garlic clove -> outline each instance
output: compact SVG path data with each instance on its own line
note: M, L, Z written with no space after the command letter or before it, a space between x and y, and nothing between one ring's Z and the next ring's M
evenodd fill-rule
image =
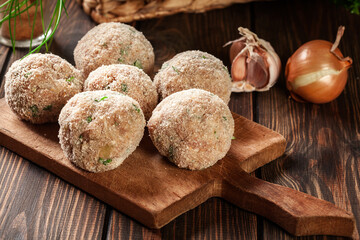
M239 31L242 37L234 41L228 42L225 46L232 44L230 50L230 58L232 61L231 73L233 81L232 92L239 92L267 91L275 84L279 76L281 67L281 63L280 59L268 41L259 38L256 34L245 28L240 27Z

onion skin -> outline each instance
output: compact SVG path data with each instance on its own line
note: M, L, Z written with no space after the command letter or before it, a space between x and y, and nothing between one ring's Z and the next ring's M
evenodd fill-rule
M296 101L317 103L318 104L330 102L338 97L344 89L347 82L348 75L347 70L352 65L352 60L349 58L343 58L343 55L337 47L332 53L330 50L332 48L333 44L327 41L321 40L314 40L304 44L288 59L285 70L286 85L291 95Z

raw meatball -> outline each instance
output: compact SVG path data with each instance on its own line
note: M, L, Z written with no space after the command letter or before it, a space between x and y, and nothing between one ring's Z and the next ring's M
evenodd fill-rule
M154 78L154 82L157 88L160 98L163 99L171 94L179 91L193 88L197 88L209 91L217 95L226 103L228 103L230 99L231 89L231 78L227 69L219 59L207 53L199 51L187 51L178 54L168 61L164 63L159 71Z
M139 104L144 113L146 119L149 119L153 110L156 106L158 101L158 95L155 87L150 77L147 75L140 69L134 66L127 65L121 64L115 64L113 65L103 66L90 73L88 78L85 80L84 91L101 90L106 89L120 92L133 98L138 101Z
M204 169L211 166L224 157L230 148L232 138L234 131L234 121L231 112L225 103L217 96L207 91L196 89L191 89L175 93L164 99L154 110L148 124L150 136L155 146L159 151L161 155L165 156L179 167L194 170Z
M142 33L138 31L133 27L122 23L102 23L92 29L84 35L75 48L74 53L74 58L77 68L83 71L86 78L90 72L103 65L107 65L119 63L134 65L144 70L147 74L151 75L154 67L154 54L152 46Z
M138 146L143 136L145 125L145 121L143 113L137 101L129 97L114 91L106 90L81 92L71 98L62 110L59 117L59 126L60 124L59 137L61 146L66 156L77 166L91 172L101 172L113 169L119 166Z
M31 54L23 59L15 61L11 66L5 76L5 97L6 101L12 110L22 119L35 123L57 122L59 114L62 108L71 97L83 90L83 77L80 71L78 70L65 60L53 54Z

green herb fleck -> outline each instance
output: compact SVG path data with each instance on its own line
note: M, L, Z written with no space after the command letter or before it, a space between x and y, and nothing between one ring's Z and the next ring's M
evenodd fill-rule
M164 69L168 67L170 65L168 63L164 63L161 68L162 69Z
M101 46L107 48L108 46L106 42L101 45Z
M42 109L46 111L51 111L52 109L52 105L47 105L47 106Z
M120 57L119 59L118 57L118 62L120 63L124 63L124 60Z
M139 108L134 104L132 104L136 112L140 113L140 108Z
M128 48L123 48L125 49L120 49L120 52L121 56L127 55L128 51L127 53Z
M173 70L179 74L180 74L180 72L176 67L172 66Z
M202 57L203 59L207 59L207 57L203 55Z
M24 77L27 78L29 77L30 74L31 76L32 72L26 72L28 73L24 74Z
M174 149L172 145L171 144L168 150L168 156L169 160L172 160L174 157Z
M121 89L123 92L127 92L128 91L128 87L127 84L123 83L121 83Z
M234 136L232 136L232 140L235 140L237 138Z
M223 116L223 118L226 122L227 121L227 117L225 116Z
M143 69L143 67L140 61L138 60L136 60L133 65L141 69Z
M95 102L99 102L104 100L108 98L109 97L105 96L100 99L96 99L94 100Z
M110 159L107 159L99 158L99 162L102 164L106 166L107 165L112 162L112 159L108 158Z
M30 107L31 113L32 111L32 116L35 117L39 116L38 115L38 112L39 110L37 106L38 105L34 105Z
M87 120L88 123L92 122L92 116L88 116L86 120Z
M72 76L68 78L65 80L70 83L76 78Z
M214 131L214 134L216 134L216 131Z
M79 139L82 141L83 140L83 136L81 135L79 135Z

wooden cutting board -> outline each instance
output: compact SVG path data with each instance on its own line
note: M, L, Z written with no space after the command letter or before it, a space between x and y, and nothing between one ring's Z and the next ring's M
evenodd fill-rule
M247 210L263 216L278 224L293 235L325 235L352 236L355 222L354 217L350 214L330 203L292 189L269 183L251 176L248 173L281 156L285 152L286 142L282 135L236 114L233 114L235 122L235 139L226 157L210 168L198 171L192 171L178 168L159 155L146 132L144 138L135 152L117 169L103 173L89 173L74 166L64 155L58 142L58 124L51 124L35 125L19 120L11 111L3 99L0 99L0 144L50 171L94 196L151 228L160 228L181 214L197 206L212 197L221 197Z

